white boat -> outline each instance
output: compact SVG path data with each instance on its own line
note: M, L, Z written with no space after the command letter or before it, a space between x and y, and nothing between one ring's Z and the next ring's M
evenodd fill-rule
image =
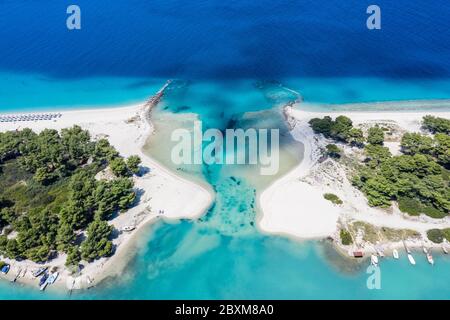
M427 258L428 262L432 265L434 265L434 260L431 254L432 253L427 253Z
M448 254L448 251L446 247L445 248L445 243L442 247L443 252L446 254Z
M399 259L399 254L397 250L398 249L393 249L393 256L395 259Z
M129 232L134 230L135 228L135 226L124 226L122 229L122 231Z
M408 258L409 262L413 265L417 264L416 263L413 257L409 252L408 254Z
M44 291L48 284L48 282L46 281L40 286L40 290L43 291Z
M57 272L55 272L51 274L48 278L46 282L51 285L52 284L56 281L59 275L59 273Z
M377 256L373 254L371 256L371 264L375 266L378 266L379 261Z
M424 245L423 247L423 252L426 254L428 254L428 250Z

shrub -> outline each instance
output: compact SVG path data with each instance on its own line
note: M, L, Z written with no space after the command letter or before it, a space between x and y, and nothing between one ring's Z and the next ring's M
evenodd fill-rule
M398 205L400 210L409 214L409 215L416 216L420 215L420 209L421 205L419 201L415 199L406 197L400 197L398 200Z
M326 151L327 155L333 158L340 158L341 154L340 156L341 151L339 147L337 145L333 144L330 144L326 145Z
M339 205L343 203L343 202L337 195L330 193L326 193L323 195L325 199L330 201L335 204Z
M445 239L450 242L450 228L444 228L446 229L442 229L442 233Z
M440 219L446 217L447 213L440 210L436 208L431 205L426 205L422 203L416 199L407 197L399 197L398 201L399 209L403 212L405 212L413 216L417 216L422 213L426 215L436 219Z
M141 164L141 160L139 156L135 155L133 155L128 158L126 163L129 170L134 174L138 174L139 172L139 165Z
M423 118L423 127L433 133L443 133L450 134L450 120L448 119L436 117L428 115L424 117Z
M349 245L353 243L353 241L350 233L347 231L343 229L340 230L340 235L341 241L343 245Z
M439 229L431 229L427 231L427 236L429 240L435 243L442 243L444 238L442 231Z
M126 163L124 159L119 157L118 157L109 162L110 166L110 167L113 173L118 177L125 177L130 175L130 173Z
M369 144L376 145L382 145L384 141L384 130L377 125L376 126L369 128L368 133L367 141Z

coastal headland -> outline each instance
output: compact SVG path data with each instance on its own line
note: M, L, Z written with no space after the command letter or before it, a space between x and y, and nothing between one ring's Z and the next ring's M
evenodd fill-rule
M86 110L78 110L62 111L60 117L49 120L11 121L2 123L0 127L1 132L30 128L34 131L39 132L45 129L54 129L58 130L77 125L88 131L94 139L106 138L122 156L138 155L142 161L141 166L144 170L144 174L133 177L135 190L139 193L139 202L135 206L113 218L109 222L115 229L120 230L127 226L132 226L134 230L126 232L119 232L118 236L113 239L113 244L116 248L115 253L110 257L101 258L85 265L79 274L73 275L64 266L66 255L62 254L44 265L50 268L57 267L60 275L53 287L72 289L82 289L96 285L104 279L118 274L123 270L134 253L129 251L135 249L134 244L138 235L144 226L159 219L195 219L203 215L212 204L214 197L212 192L201 186L185 179L177 175L165 168L142 151L143 146L148 138L152 135L154 129L150 120L151 109L159 102L168 83L145 103L121 107ZM30 271L16 281L36 286L36 279L31 275L31 271L43 266L27 260L19 261L2 259L11 265L11 269L7 276L1 276L9 280L13 279L19 269Z
M393 128L395 133L387 139L384 144L394 156L400 154L401 133L410 132L422 132L421 125L423 117L427 115L449 119L450 112L418 111L340 111L340 105L334 106L333 111L303 111L301 103L284 107L285 117L291 129L292 136L304 145L304 158L298 166L264 190L259 198L260 214L258 225L262 231L271 234L279 234L300 239L310 239L327 238L332 239L340 251L352 256L354 251L362 251L366 253L376 252L378 245L382 245L387 252L404 246L403 240L407 240L408 246L413 248L436 247L440 250L443 245L434 243L427 239L427 230L449 228L450 220L448 216L440 219L435 219L425 215L412 216L399 210L398 205L394 204L388 208L381 208L370 206L364 194L352 185L351 180L352 170L341 161L324 156L327 145L334 142L312 131L309 121L313 118L346 116L352 120L354 126L365 131L372 126L383 126ZM362 158L361 151L356 147L343 144L338 144L346 159ZM374 237L371 242L366 240L368 236L364 237L364 230L380 234L383 229L399 234L405 233L405 237ZM340 238L340 229L351 229L355 238L352 245L343 245ZM338 204L331 202L323 196L330 193L340 199ZM388 105L395 108L396 102L389 102ZM358 109L356 105L352 105L352 109Z

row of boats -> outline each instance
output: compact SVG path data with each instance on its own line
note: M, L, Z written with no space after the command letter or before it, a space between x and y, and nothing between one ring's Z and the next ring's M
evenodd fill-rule
M371 264L378 267L379 261L378 257L383 257L385 256L383 250L380 246L375 246L375 248L376 254L372 254L371 257ZM407 252L407 256L410 263L411 264L415 266L416 262L409 247L407 246L405 242L403 242L404 247L406 252ZM430 251L424 246L423 247L423 251L426 256L427 260L429 264L434 265L434 260L432 255ZM392 252L394 259L399 259L399 253L397 249L393 249L393 252ZM444 253L448 255L448 249L444 246L442 248Z
M41 291L45 290L47 286L53 284L57 279L59 275L59 274L56 270L49 272L48 271L48 267L42 267L32 272L32 275L36 278L40 277L39 284L40 289Z
M0 122L7 122L26 121L49 120L53 120L61 117L63 115L60 113L46 113L42 114L33 114L13 115L0 115Z
M32 276L39 279L39 287L41 291L45 290L48 285L55 283L58 278L59 274L55 269L49 272L48 271L48 267L41 267L31 272ZM25 269L19 268L17 272L11 282L16 282L17 278L24 277L28 271L26 267ZM5 264L1 267L0 272L6 275L10 269L10 264Z

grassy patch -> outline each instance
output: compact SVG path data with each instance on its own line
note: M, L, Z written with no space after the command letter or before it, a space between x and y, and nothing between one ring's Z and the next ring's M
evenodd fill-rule
M439 229L432 229L427 231L427 236L429 240L435 243L442 243L444 238L442 231Z
M447 229L443 229L442 232L445 239L450 242L450 228L445 228Z
M426 205L422 203L416 199L406 197L402 197L398 199L399 209L403 212L407 213L413 216L417 216L423 213L433 218L440 219L446 217L448 213L440 211L431 205Z
M352 232L355 236L359 229L363 231L363 240L374 244L378 241L384 242L389 241L400 241L405 239L416 238L420 238L420 233L413 230L405 229L396 229L384 227L377 227L368 223L360 221L354 221L349 227Z
M340 235L341 241L343 245L349 245L353 243L352 237L350 233L350 232L347 231L343 229L340 230Z
M335 204L339 205L343 203L343 202L337 195L330 193L326 193L323 195L325 199L330 201Z

